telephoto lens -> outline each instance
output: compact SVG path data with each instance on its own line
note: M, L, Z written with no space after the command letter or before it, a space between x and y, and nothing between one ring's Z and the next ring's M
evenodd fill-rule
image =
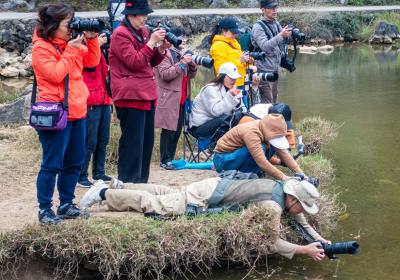
M349 241L347 242L339 242L330 244L322 242L320 242L325 253L328 257L330 259L334 259L336 258L335 254L349 254L353 255L357 253L359 246L359 244L355 241Z
M213 62L214 62L212 58L210 57L206 57L198 55L196 55L191 51L189 50L184 53L192 56L192 58L193 62L204 67L208 68L212 68L213 66Z
M262 81L268 81L273 82L278 80L279 76L280 75L276 72L257 72L253 74L253 77L256 77Z
M75 37L80 34L81 34L85 31L94 32L100 32L100 31L105 29L105 24L102 20L96 19L84 19L84 20L77 17L73 17L75 18L72 18L69 24L69 28L73 31L73 37Z

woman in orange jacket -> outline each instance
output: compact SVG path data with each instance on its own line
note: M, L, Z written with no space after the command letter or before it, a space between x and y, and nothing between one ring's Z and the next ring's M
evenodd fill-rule
M65 77L69 76L68 102L69 106L67 127L60 131L47 131L37 130L43 153L41 167L37 179L37 194L39 205L39 221L43 224L57 224L63 219L72 219L80 216L80 211L73 202L76 184L78 180L85 154L86 119L88 90L83 80L82 73L84 67L94 67L100 63L100 49L97 34L91 32L72 38L69 24L75 12L69 5L60 3L45 5L39 9L39 20L35 30L32 54L32 64L38 86L38 101L45 102L63 102L65 92ZM52 210L52 199L57 175L57 186L60 198L60 205L57 210L57 216ZM87 46L82 44L83 36L87 37Z

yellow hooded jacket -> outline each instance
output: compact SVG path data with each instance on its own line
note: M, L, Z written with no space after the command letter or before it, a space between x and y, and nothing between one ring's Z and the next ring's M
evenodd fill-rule
M238 67L238 72L243 78L237 79L236 84L238 86L244 86L244 80L246 67L246 63L240 63L240 57L243 52L239 43L235 38L229 39L220 35L215 35L212 41L210 52L211 57L214 59L214 68L217 75L219 74L218 72L219 68L223 63L227 62L231 62Z

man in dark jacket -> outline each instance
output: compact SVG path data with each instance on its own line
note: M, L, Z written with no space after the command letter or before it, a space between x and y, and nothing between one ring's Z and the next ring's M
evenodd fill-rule
M278 72L280 64L282 53L291 36L291 29L286 25L283 29L277 19L278 7L278 0L260 0L260 6L263 16L259 21L255 23L252 29L252 45L258 50L266 53L266 58L263 60L256 60L255 64L260 72ZM259 87L262 103L270 103L275 104L278 100L278 81L273 82L265 81L260 83Z
M154 141L154 116L157 97L157 86L152 68L159 64L165 57L166 51L161 44L165 37L165 30L157 29L150 35L145 25L147 15L153 11L146 0L126 1L124 13L125 18L114 32L111 42L109 59L111 76L111 87L113 100L115 105L122 133L119 142L118 178L124 182L141 183L147 183L149 175L150 163Z

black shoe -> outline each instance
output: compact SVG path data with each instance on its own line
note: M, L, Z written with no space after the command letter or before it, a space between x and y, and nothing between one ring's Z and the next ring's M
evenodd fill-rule
M103 180L105 182L110 182L112 179L112 177L105 175L96 175L98 176L94 176L93 179L97 181L98 180Z
M71 203L67 203L58 207L57 211L57 215L62 219L75 219L79 217L81 213L80 210L75 204Z
M38 214L39 222L43 225L49 225L54 224L52 225L58 224L61 222L61 218L55 215L55 214L51 208L47 209L41 210L39 210Z
M83 180L79 180L77 184L78 187L85 188L89 188L93 186L93 183L87 179L81 179Z
M176 170L176 167L172 164L171 160L170 162L164 163L160 163L160 167L167 170Z

